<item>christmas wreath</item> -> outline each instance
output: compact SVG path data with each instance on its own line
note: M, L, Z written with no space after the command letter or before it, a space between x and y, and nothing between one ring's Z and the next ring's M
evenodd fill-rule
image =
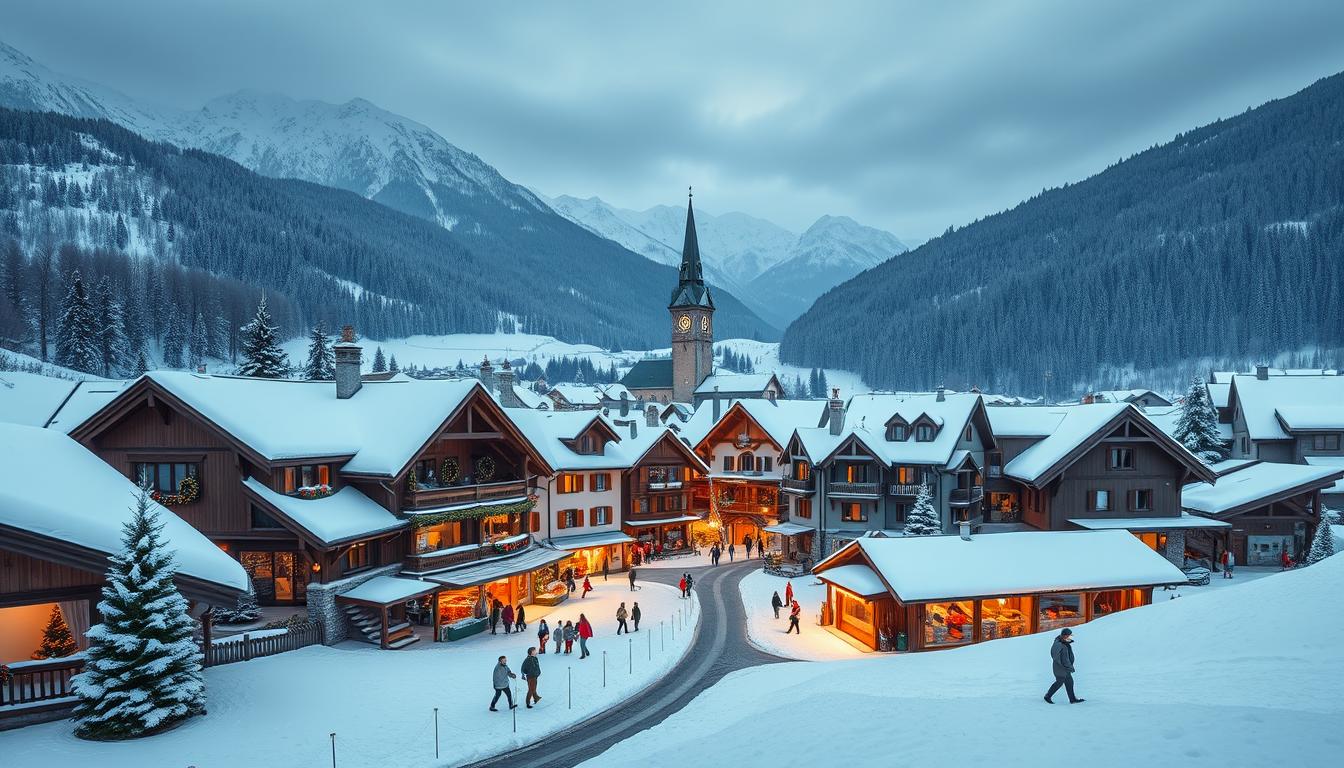
M178 485L178 494L166 494L156 491L151 494L151 498L157 502L166 506L190 504L198 500L200 492L199 483L195 476L188 475L181 480Z
M297 489L297 495L301 498L311 500L324 498L332 495L334 491L329 484L320 484L318 485L301 487Z
M460 477L460 466L457 457L449 457L442 460L440 471L440 483L445 486L454 484Z
M488 483L495 477L496 467L494 460L488 456L481 456L475 461L475 466L478 482Z

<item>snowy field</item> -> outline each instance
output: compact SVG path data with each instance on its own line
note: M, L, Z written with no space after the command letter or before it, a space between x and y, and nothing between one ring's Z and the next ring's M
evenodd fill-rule
M960 649L819 664L800 663L759 666L731 674L671 718L582 765L627 766L635 753L642 768L694 765L828 765L841 762L850 767L905 765L1003 765L1126 768L1137 766L1327 765L1338 762L1344 742L1338 723L1344 708L1339 686L1344 679L1344 615L1336 608L1344 580L1344 557L1336 556L1319 564L1116 614L1076 628L1076 688L1086 703L1048 705L1040 699L1050 681L1050 633L1006 639ZM780 734L773 743L742 735L760 733L761 724L805 723L806 730Z
M638 593L630 593L624 579L597 584L587 599L573 598L555 609L528 606L529 630L522 636L481 634L460 642L438 644L424 641L401 651L382 651L365 643L347 642L332 648L317 646L275 656L213 668L206 672L209 713L166 733L130 742L98 743L75 739L70 722L57 722L0 733L0 764L10 768L88 765L104 768L239 768L245 766L329 766L332 732L336 733L338 766L458 766L529 743L607 710L657 680L684 655L699 617L699 600L682 601L673 587L648 582ZM572 656L541 655L540 702L532 711L521 706L526 683L516 680L517 727L502 698L498 712L488 712L492 670L498 655L506 655L516 675L541 618L576 621L581 610L594 625L595 637L588 644L593 656L580 662L577 642ZM638 598L643 614L641 630L630 639L614 636L617 603ZM683 608L688 614L687 626L659 643L659 620L670 621ZM440 760L434 760L434 706L439 708ZM573 668L573 707L567 705L567 670ZM608 653L603 688L603 651Z
M777 656L807 661L826 661L861 658L866 654L858 646L844 639L831 629L818 625L818 618L825 599L826 588L812 575L789 579L767 574L762 570L751 573L741 581L739 587L747 618L747 631L750 642L759 649ZM802 609L799 632L788 634L788 607L781 608L780 618L776 619L771 606L771 596L776 590L784 601L787 584L792 584L794 597Z

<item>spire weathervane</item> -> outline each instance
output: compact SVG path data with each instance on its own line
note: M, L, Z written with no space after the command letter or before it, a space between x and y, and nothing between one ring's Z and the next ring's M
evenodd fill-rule
M688 198L693 198L693 187L689 186L688 187Z

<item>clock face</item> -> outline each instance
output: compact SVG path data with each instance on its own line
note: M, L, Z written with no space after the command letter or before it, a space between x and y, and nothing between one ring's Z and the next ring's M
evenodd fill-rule
M708 332L710 325L709 317L705 316L701 318L700 325L702 332Z
M677 325L677 329L682 332L688 332L692 326L691 318L687 315L683 314L678 318Z

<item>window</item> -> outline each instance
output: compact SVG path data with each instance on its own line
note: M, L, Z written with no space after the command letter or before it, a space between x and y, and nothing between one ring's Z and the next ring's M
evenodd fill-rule
M844 466L843 472L844 474L844 482L849 483L863 483L867 482L867 464L850 463Z
M726 472L730 472L734 470L734 457L730 455L725 455L723 458L723 470Z
M283 526L276 521L266 512L254 504L250 506L250 524L252 529L261 530L268 530L283 529Z
M1120 590L1092 593L1092 614L1095 618L1116 612L1125 608L1125 592Z
M187 477L198 477L198 463L176 463L162 462L158 463L138 462L132 464L132 479L138 483L147 476L153 491L168 494L178 494L181 482Z
M367 542L362 542L352 546L345 556L346 570L347 572L359 570L370 566L370 550Z
M1109 468L1113 470L1134 470L1134 453L1132 448L1111 448L1109 451Z
M810 464L804 461L794 461L792 465L792 478L796 480L805 481L810 480L811 469Z
M420 554L458 546L463 544L462 525L461 521L453 521L419 529L416 534L415 545L415 553Z
M590 515L591 525L605 525L612 522L612 508L609 506L594 507L590 511Z
M753 453L749 452L745 452L739 455L737 462L737 470L741 472L752 472L755 468L755 458Z
M580 440L579 453L584 454L592 454L595 452L594 447L594 438L590 435L584 435Z
M1129 508L1132 511L1151 511L1153 508L1153 491L1150 489L1136 489L1130 491Z
M987 455L988 471L989 477L994 478L1002 477L1002 454L996 452L992 452Z
M582 510L574 509L560 510L557 516L557 527L563 529L577 527L582 527L583 523L582 516Z
M425 486L431 486L437 484L438 480L438 460L433 458L426 458L415 461L414 468L417 484ZM293 491L289 489L289 481L287 474L286 486L287 492L292 493ZM287 473L292 472L292 468L287 468Z
M1023 635L1029 633L1030 598L1015 597L980 600L980 628L982 641Z
M557 492L563 494L582 492L584 489L584 480L583 475L575 473L561 473L557 480Z
M1340 449L1340 434L1319 434L1312 437L1312 450L1325 450L1336 451Z
M933 440L934 436L934 429L931 425L925 424L920 424L916 429L916 440L919 442L928 442Z
M758 456L756 459L756 470L760 472L771 472L773 467L773 457L769 456Z
M848 622L871 626L873 617L873 612L871 604L861 598L857 598L841 593L842 614Z
M812 504L811 499L797 499L795 506L795 517L806 519L812 518Z
M970 643L973 638L973 604L969 601L933 603L924 605L924 643L926 647L954 646Z
M321 485L330 485L330 466L325 464L319 465L305 465L284 468L284 492L291 495L295 494L299 488L309 488ZM434 467L434 459L417 462L417 480L428 478L429 482L433 483L433 473L432 468L422 474L419 465L428 463L429 467Z
M970 442L973 438L973 427L969 424L965 427L963 440Z
M855 502L841 504L841 517L842 521L853 522L866 522L868 518L862 504Z
M1089 501L1088 506L1091 511L1110 511L1112 508L1111 499L1109 490L1093 490L1089 492Z
M685 509L685 494L676 494L674 495L663 495L655 496L654 506L656 512L673 512L680 511Z
M1250 449L1249 448L1249 440L1248 436L1242 436L1240 440L1242 454L1248 454Z
M1084 622L1081 595L1076 593L1053 595L1043 595L1038 598L1038 632L1051 631L1079 624Z
M888 441L904 441L908 439L908 426L904 424L893 424L888 427L887 434Z
M592 475L592 486L591 490L596 491L605 491L610 490L610 475L606 473L600 473Z
M896 472L897 478L897 483L903 485L912 485L920 483L918 468L910 466L902 466L897 468Z

